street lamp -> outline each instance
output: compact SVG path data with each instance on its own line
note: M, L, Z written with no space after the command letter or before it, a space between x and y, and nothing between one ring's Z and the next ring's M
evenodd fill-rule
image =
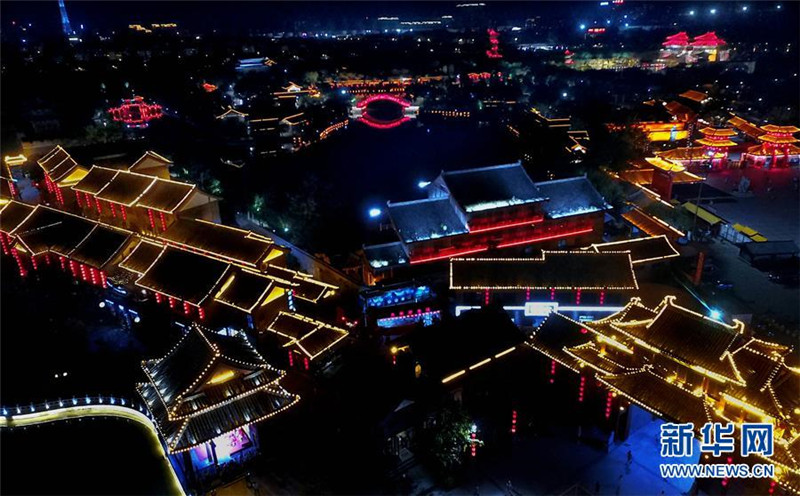
M368 214L370 218L375 218L379 217L382 213L382 209L373 207L369 209Z

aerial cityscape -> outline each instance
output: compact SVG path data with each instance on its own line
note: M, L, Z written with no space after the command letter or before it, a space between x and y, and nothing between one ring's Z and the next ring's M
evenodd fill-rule
M779 1L349 2L292 2L7 0L0 3L0 295L0 495L268 495L800 495L800 1Z

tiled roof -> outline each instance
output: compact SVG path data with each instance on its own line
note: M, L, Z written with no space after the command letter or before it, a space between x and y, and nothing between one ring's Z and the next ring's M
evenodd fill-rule
M100 190L94 195L99 199L127 206L133 206L157 180L155 177L122 171L118 171L118 173Z
M284 292L282 288L276 288L272 279L257 273L241 269L238 269L229 273L222 283L221 288L214 296L214 300L234 307L248 313L252 312L255 306L262 302L264 298L268 296L269 291L273 290Z
M171 247L167 247L146 272L136 281L136 285L154 291L197 305L202 304L220 282L230 265L224 262L203 256L199 254Z
M662 378L647 370L634 373L625 373L620 375L599 377L600 381L623 393L627 397L637 403L671 421L692 422L697 428L712 420L711 416L702 398L669 383Z
M155 418L159 430L166 442L170 453L179 452L208 441L222 434L273 415L297 402L299 397L289 394L276 383L284 373L269 366L240 332L230 336L220 334L193 326L172 350L161 359L144 361L143 368L149 381L136 387ZM220 383L210 382L210 376L217 370L231 371L231 377Z
M296 350L312 360L347 336L348 332L341 328L294 313L280 312L266 330L276 334L285 342L284 347L288 347Z
M544 196L540 193L522 166L520 162L510 164L447 172L442 173L443 180L454 199L468 212L479 211L544 200Z
M78 167L77 162L71 157L69 153L60 146L57 146L41 158L37 162L52 181L57 182Z
M30 253L35 255L51 250L61 255L66 256L76 248L96 226L95 222L45 206L38 205L28 217L14 229L12 233L27 249Z
M118 174L119 170L96 166L92 166L87 175L76 184L72 186L72 189L84 193L94 195L102 189Z
M137 202L137 206L170 213L174 212L189 196L196 189L194 185L180 182L158 179L142 196Z
M679 254L672 245L665 235L661 235L651 237L630 239L626 240L592 245L588 248L598 253L612 251L629 251L633 264L637 264L651 262L655 262L679 256Z
M31 214L35 207L24 203L13 200L11 200L3 206L0 212L0 231L7 234L11 232Z
M742 337L743 324L738 323L734 327L687 310L674 304L674 298L668 297L655 319L644 325L639 324L631 325L618 324L616 327L656 348L668 356L702 368L732 381L742 381L733 364L730 353L731 349Z
M461 234L468 232L466 223L459 214L449 198L435 198L388 204L389 214L400 238L407 243Z
M685 92L680 94L681 97L700 103L708 98L708 94L695 90L688 90Z
M632 267L630 255L626 253L599 253L587 251L575 251L571 252L544 252L541 258L451 258L451 289L513 289L517 288L546 289L551 288L580 289L637 289L638 285Z
M535 183L541 194L548 198L544 205L544 211L551 218L559 218L606 210L610 207L585 176Z
M164 232L159 237L172 244L207 253L252 267L257 267L277 251L282 252L286 250L277 247L273 241L265 237L245 230L206 221L183 218L179 218Z
M398 242L367 246L363 247L366 260L373 269L389 268L400 265L404 265L409 263L409 258L405 250L403 243Z
M125 247L132 237L132 232L112 228L107 226L98 225L91 232L80 244L76 249L69 254L69 258L96 268L101 269L107 264Z
M141 239L138 244L119 265L122 268L140 275L146 272L147 270L159 256L164 249L163 245L150 242Z
M671 239L676 239L684 234L673 228L666 223L655 218L636 208L631 210L622 214L623 218L642 231L651 236L657 236L664 235Z

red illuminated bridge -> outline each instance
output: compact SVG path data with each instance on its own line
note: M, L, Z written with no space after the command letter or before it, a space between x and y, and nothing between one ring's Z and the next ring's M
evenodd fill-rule
M417 116L419 111L419 107L414 105L407 99L386 93L381 93L377 94L373 94L357 102L350 110L350 118L357 120L371 127L378 129L390 129L401 125ZM396 105L400 111L397 118L387 119L376 117L369 107L374 103L383 103L386 102Z

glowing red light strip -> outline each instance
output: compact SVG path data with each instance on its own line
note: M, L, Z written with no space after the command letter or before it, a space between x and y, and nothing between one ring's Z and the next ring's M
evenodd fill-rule
M480 252L488 249L488 246L484 246L477 249L472 249L466 250L444 255L438 255L426 258L411 261L410 264L414 264L421 263L438 260L445 259L457 256Z
M478 229L470 228L470 233L476 233L489 231L525 225L538 223L543 221L543 216L538 216L534 218L522 221L505 224L497 224L489 227L479 228Z
M592 232L594 228L589 228L581 230L547 236L537 237L532 238L521 241L502 244L498 245L497 248L502 248L546 240ZM475 249L471 249L443 255L438 255L421 259L413 260L409 264L425 263L426 262L450 258L463 255L484 251L489 249L488 245Z
M526 240L507 243L502 244L498 245L498 248L503 248L507 247L520 245L538 241L542 241L552 239L569 236L592 232L594 228L588 228L581 230L547 236L530 238Z
M383 93L381 94L372 95L357 103L356 106L358 108L363 108L376 101L388 101L394 103L403 107L404 108L411 106L411 102L409 101L390 94Z

